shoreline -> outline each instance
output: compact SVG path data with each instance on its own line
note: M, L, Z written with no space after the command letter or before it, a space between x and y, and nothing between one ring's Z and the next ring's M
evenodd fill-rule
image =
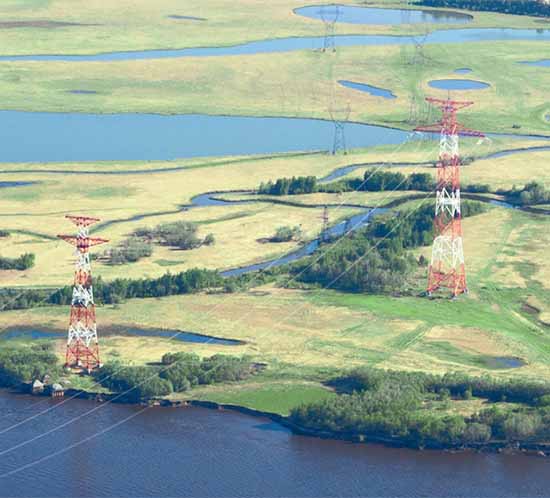
M136 403L120 397L120 393L103 393L87 391L76 389L67 389L65 392L66 398L59 398L66 401L76 399L91 401L98 403L111 403L138 406L146 406L162 408L182 408L193 407L221 411L230 411L257 418L266 418L289 430L295 435L353 443L368 444L379 444L387 447L400 448L405 448L418 451L440 451L448 453L463 453L467 452L523 455L544 458L550 457L550 442L543 443L530 441L520 442L510 442L494 440L483 443L474 443L451 445L447 445L428 443L421 445L410 439L403 439L372 435L361 434L353 432L337 432L312 429L294 424L288 417L277 413L258 410L240 405L195 399L181 400L175 400L164 398L149 398ZM33 395L29 393L29 385L23 388L3 389L8 395L21 394L37 397L48 397L45 393Z

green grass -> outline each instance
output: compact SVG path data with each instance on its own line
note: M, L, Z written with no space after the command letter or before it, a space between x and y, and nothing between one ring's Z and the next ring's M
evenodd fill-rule
M411 129L409 118L412 97L416 95L421 103L426 95L446 97L448 92L431 88L427 84L432 79L457 76L452 72L458 67L472 67L473 73L467 77L491 83L491 88L477 92L452 92L455 97L477 100L475 105L461 112L461 119L466 125L485 131L550 134L550 124L543 117L550 108L544 89L550 85L550 70L517 63L527 58L533 60L550 57L550 50L545 43L521 41L510 42L501 41L481 43L426 45L426 63L413 68L408 62L411 48L395 46L370 46L365 58L365 47L342 47L335 55L309 51L238 56L83 63L69 63L76 68L72 79L67 79L67 62L17 62L0 64L0 90L6 97L5 109L61 112L147 112L167 114L188 113L329 118L327 107L333 94L335 107L351 106L350 120ZM392 90L398 97L389 103L384 99L341 86L336 82L343 79L357 81ZM101 92L96 95L76 95L66 93L69 87L87 87ZM427 117L428 105L423 103L424 118L432 120L438 116L435 110Z
M3 0L0 6L0 19L7 21L26 21L41 20L90 24L94 26L73 26L49 29L28 27L15 29L0 29L0 46L5 54L57 54L61 53L86 54L102 52L230 45L269 38L277 38L293 36L322 36L324 31L323 22L292 14L293 9L308 3L301 0L239 0L231 3L230 9L224 0L210 0L206 2L195 2L191 0L118 0L114 2L91 3L78 0ZM339 34L404 34L457 26L434 25L418 26L377 26L340 23L335 30ZM541 27L534 18L477 12L472 14L475 20L467 27ZM174 20L166 17L173 14L194 16L206 18L204 22ZM405 0L377 0L376 5L394 7L398 6L407 7ZM342 0L346 4L356 4L361 2Z
M269 383L262 385L225 386L222 392L215 392L191 393L190 397L194 399L204 399L218 403L238 405L262 411L284 415L288 415L291 409L307 403L320 401L335 396L333 392L320 385L310 384Z

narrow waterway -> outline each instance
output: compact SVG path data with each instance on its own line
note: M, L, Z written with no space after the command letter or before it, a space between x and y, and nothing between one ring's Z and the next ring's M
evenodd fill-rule
M79 62L135 60L186 57L206 57L236 55L246 55L263 53L286 52L301 50L317 50L322 49L325 41L324 35L315 37L295 37L261 40L231 46L157 50L132 51L103 53L91 55L49 54L37 55L0 55L0 61L66 61ZM550 41L550 30L546 29L479 28L464 29L437 30L428 35L425 42L429 44L444 43L465 43L483 41L513 41L517 40L540 41ZM415 37L407 36L378 35L336 35L334 41L336 46L404 45L415 45ZM319 20L321 32L323 24ZM95 89L91 88L84 90L92 91Z
M0 497L160 497L173 496L214 497L342 497L353 496L376 497L546 497L550 488L548 460L517 455L428 452L387 448L374 445L354 444L296 436L266 419L254 418L230 412L191 408L151 408L139 413L144 407L92 403L74 400L60 405L37 419L9 430L11 426L60 402L0 392Z

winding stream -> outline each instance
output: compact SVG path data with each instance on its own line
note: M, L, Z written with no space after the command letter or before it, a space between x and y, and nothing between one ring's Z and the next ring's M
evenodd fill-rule
M302 50L317 50L322 49L325 41L324 35L315 37L292 37L262 40L224 47L212 47L158 50L128 51L104 53L89 55L0 55L0 61L69 61L76 62L99 61L115 61L191 57L205 57L283 52ZM429 34L426 39L427 44L465 43L483 41L512 41L517 40L540 41L550 41L550 29L474 28L466 29L438 30ZM404 45L415 45L414 37L408 36L377 35L336 35L334 41L336 46ZM90 87L89 91L95 90Z

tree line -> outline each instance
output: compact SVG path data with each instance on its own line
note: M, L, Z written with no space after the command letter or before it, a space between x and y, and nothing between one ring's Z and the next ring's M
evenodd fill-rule
M436 183L432 175L428 173L413 173L406 175L400 172L386 171L374 169L367 169L361 177L343 179L325 184L319 182L315 176L283 178L278 179L274 182L261 183L257 190L259 194L271 195L275 196L308 194L320 192L327 193L337 193L355 191L375 192L392 190L407 191L433 191L436 187ZM474 193L486 193L490 191L489 186L484 184L465 185L462 191Z
M505 196L506 200L511 203L516 205L525 206L541 204L550 204L550 190L546 189L542 183L533 180L519 189L514 185L511 190L501 190L496 193L498 193Z
M0 270L14 270L23 271L29 269L33 267L35 263L35 255L32 253L25 253L20 256L15 258L0 257Z
M178 353L168 353L163 356L161 365L151 366L124 366L117 362L110 363L95 371L93 375L95 380L113 392L124 393L122 397L128 401L135 402L152 398L166 396L174 392L184 392L198 385L206 385L215 383L241 381L245 379L254 373L254 368L249 358L218 354L207 358L202 359L196 354L182 352Z
M390 440L397 440L416 447L464 446L492 441L545 441L550 435L550 385L520 380L501 381L487 377L475 378L462 374L451 373L440 376L416 372L397 372L365 368L333 380L332 384L344 393L320 402L313 403L296 408L290 414L291 421L299 426L313 430L369 436ZM492 406L470 416L449 413L453 397L462 399L487 398L492 401L515 401L522 404L505 408Z
M534 16L543 17L550 17L550 4L546 3L541 0L447 0L420 0L416 3L423 6L462 9L477 11L482 11L497 12L509 14Z
M376 218L364 228L348 234L344 239L339 238L322 245L313 255L290 265L288 270L298 281L332 288L347 292L392 293L401 293L406 292L409 279L414 275L416 268L425 262L413 258L408 249L431 244L433 237L433 206L427 205L413 211L408 210L400 212L396 216ZM462 215L466 217L482 212L486 209L481 203L469 201L463 204Z

